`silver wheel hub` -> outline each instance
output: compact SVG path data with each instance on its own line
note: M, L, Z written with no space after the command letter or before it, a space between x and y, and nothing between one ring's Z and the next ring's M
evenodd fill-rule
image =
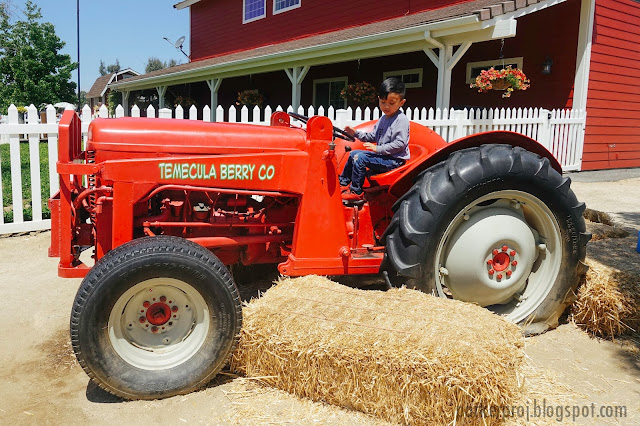
M452 235L452 242L444 256L444 266L449 273L445 279L454 298L464 301L477 303L484 306L509 302L524 286L536 257L536 243L533 231L515 212L505 208L488 208L470 216Z
M436 277L435 284L437 296L452 298L481 305L517 323L529 318L544 301L556 283L562 262L562 243L559 225L554 215L546 204L532 194L516 190L501 190L481 196L459 211L446 228L436 250L435 263Z
M201 295L190 285L182 281L170 278L155 278L134 285L117 300L110 314L108 326L109 338L115 351L123 360L136 367L148 370L156 370L169 368L182 364L193 356L200 348L206 339L211 324L208 307Z

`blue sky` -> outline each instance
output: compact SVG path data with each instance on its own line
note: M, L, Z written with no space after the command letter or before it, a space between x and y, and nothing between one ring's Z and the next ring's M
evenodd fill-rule
M184 63L188 61L184 55L162 38L166 37L174 42L181 36L187 36L184 46L185 52L189 53L189 9L176 10L172 7L180 0L80 0L80 56L81 90L88 91L93 83L100 75L98 71L101 59L108 65L114 63L118 59L122 68L131 68L143 74L148 58L154 56L164 61L174 59ZM77 61L76 0L37 0L33 2L42 10L42 22L51 22L55 27L56 33L66 44L62 52L71 55L72 61ZM22 17L19 11L24 10L25 0L9 0L14 17ZM77 82L77 69L73 74L72 80Z

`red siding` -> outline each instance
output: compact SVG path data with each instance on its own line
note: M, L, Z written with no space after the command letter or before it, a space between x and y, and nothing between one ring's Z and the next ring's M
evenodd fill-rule
M587 105L588 113L582 166L583 170L640 166L640 3L632 0L596 0L596 4Z
M402 0L373 2L369 0L302 0L299 8L273 15L273 0L266 0L266 17L246 24L242 24L243 12L243 2L239 0L203 0L191 6L191 59L197 60L230 52L252 48L302 37L314 34L332 31L401 16L422 11L465 2L465 0Z
M510 98L501 98L502 92L494 91L479 93L465 84L467 63L472 62L498 59L501 45L500 40L473 44L454 68L452 72L451 106L456 107L464 106L488 108L499 107L541 107L549 109L568 108L572 107L572 91L575 75L577 44L579 28L580 0L569 0L562 3L525 16L518 19L516 37L504 39L504 57L523 57L523 70L531 82L531 87L525 91L513 93ZM548 56L553 60L551 75L542 75L542 65Z

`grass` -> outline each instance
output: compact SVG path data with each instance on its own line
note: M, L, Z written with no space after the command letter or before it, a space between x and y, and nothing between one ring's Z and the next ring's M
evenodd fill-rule
M5 223L13 222L13 210L8 211L4 211L4 207L13 205L12 194L11 177L10 148L10 144L2 144L0 147L0 155L2 174L2 202L4 218ZM32 220L32 196L30 174L30 167L29 146L29 142L20 142L20 152L22 183L22 195L24 207L23 214L25 220ZM41 141L39 145L41 186L43 219L50 219L50 210L48 209L47 202L49 194L49 175L48 152L48 143Z

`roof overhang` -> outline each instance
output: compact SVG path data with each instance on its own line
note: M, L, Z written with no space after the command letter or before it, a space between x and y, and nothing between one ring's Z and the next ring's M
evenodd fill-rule
M173 7L179 10L182 9L186 8L202 0L185 0L173 5Z
M167 85L185 84L215 78L227 78L275 71L298 66L310 66L420 51L426 48L437 48L443 45L455 46L469 41L478 42L516 36L516 19L533 12L564 2L566 0L542 0L538 3L486 20L480 20L477 15L465 16L441 21L422 24L406 28L305 47L261 55L250 56L252 51L246 51L249 57L211 63L207 60L202 60L202 66L181 70L177 67L176 71L118 82L109 86L114 89L124 91L147 89ZM177 4L195 3L195 0L188 0Z

